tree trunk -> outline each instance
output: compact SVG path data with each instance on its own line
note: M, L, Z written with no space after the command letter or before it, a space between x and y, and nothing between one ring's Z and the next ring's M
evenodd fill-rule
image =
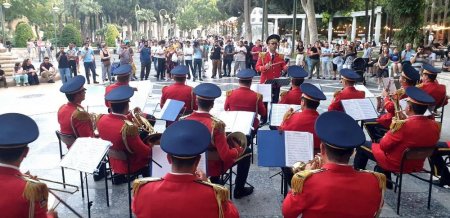
M250 17L251 1L249 0L244 0L244 13L245 31L245 39L249 42L253 41L252 40L252 31L250 23Z
M425 0L425 4L424 19L424 25L427 25L428 21L429 5L429 0ZM427 29L428 28L423 28L423 35L426 35ZM426 44L427 40L427 37L424 37L423 40L423 44Z
M447 27L447 21L446 23L448 13L449 1L450 0L445 0L444 8L444 12L442 25L445 27ZM443 33L444 34L446 33L444 32L449 30L444 30Z
M144 36L143 34L144 38L148 39L149 35L148 37L148 23L149 23L146 19L144 22L143 20L144 30Z
M318 33L315 15L314 2L314 0L301 0L301 3L304 10L308 19L308 25L310 42L314 42L318 41Z
M373 41L374 39L374 29L376 17L375 16L375 1L377 0L372 0L371 11L371 16L370 31L369 30L370 34L370 41Z
M39 30L38 25L34 25L35 29L35 34L36 32L37 39L40 39Z
M261 40L265 41L265 40L268 36L268 5L269 4L268 0L262 0L264 1L263 16L263 21L262 38Z
M430 19L430 25L432 25L434 21L434 15L436 3L435 0L432 0L431 10Z
M368 43L368 36L369 26L369 22L370 22L368 13L369 7L369 1L371 0L365 0L365 39Z
M305 28L304 44L304 47L308 47L308 45L309 45L311 41L310 42L310 38L309 34L310 36L309 28ZM307 18L306 18L305 21L307 24L309 19Z

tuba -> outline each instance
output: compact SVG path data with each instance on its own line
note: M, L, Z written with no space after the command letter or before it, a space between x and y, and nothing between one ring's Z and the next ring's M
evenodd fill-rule
M299 172L304 171L307 165L312 165L312 169L314 170L316 169L320 169L324 163L320 154L316 154L314 158L310 161L306 163L300 161L295 163L291 169L293 174L295 174Z
M138 107L136 107L130 112L132 121L134 125L136 125L139 129L140 138L141 138L144 143L154 145L159 145L160 143L160 139L162 135L161 133L157 133L154 129L150 122L144 117L142 110Z

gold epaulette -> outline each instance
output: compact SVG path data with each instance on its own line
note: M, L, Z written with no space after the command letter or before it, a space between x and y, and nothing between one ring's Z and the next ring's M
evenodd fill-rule
M292 109L290 109L284 114L283 118L283 122L284 121L288 119L293 115L291 114L295 114L294 113Z
M199 180L197 182L200 184L206 185L211 187L214 189L216 200L218 204L219 210L219 218L223 218L224 217L223 206L222 208L223 203L224 203L229 200L229 190L226 188L222 186L208 182Z
M266 54L266 52L260 52L259 54L259 58L264 58Z
M256 93L257 97L257 101L258 101L262 99L263 99L263 95L259 93Z
M385 175L381 173L366 170L362 170L362 172L370 173L375 176L378 182L381 193L380 205L378 211L377 210L377 215L374 217L378 217L381 212L383 206L384 200L384 196L386 188L386 182L387 180Z
M390 127L390 131L393 133L394 133L399 130L400 130L402 126L406 123L406 120L399 120L395 117L393 117L392 120Z
M104 114L99 114L95 116L95 124L99 123L98 122Z
M232 90L228 90L227 92L226 90L226 96L228 97L232 94Z
M134 136L139 135L139 131L138 127L134 125L131 121L127 120L126 119L124 124L121 130L122 136Z
M278 54L280 58L284 60L284 55L282 54Z
M419 83L421 84L417 84L416 87L418 88L422 88L423 87L423 83Z
M212 128L213 130L216 129L220 132L224 132L225 130L225 126L226 126L224 122L221 120L213 116L211 117L212 119Z
M136 179L133 181L132 190L133 188L132 194L133 192L133 196L138 192L141 186L146 184L150 182L162 181L164 179L160 178L150 177L147 177L143 178Z
M280 93L280 97L284 97L288 92L289 91L284 91Z
M405 89L403 88L401 88L397 90L396 91L395 93L399 98L405 94Z
M73 113L73 115L72 115L74 119L76 119L80 121L90 121L90 114L87 112L79 108L77 108Z
M333 94L333 97L335 97L339 95L341 91L342 90L338 90L334 92L336 93Z
M293 194L300 194L302 191L304 183L308 177L309 177L315 173L321 172L324 170L318 169L316 170L307 170L301 171L295 174L292 178L291 182L291 186Z
M41 207L45 206L47 205L48 195L49 190L46 184L36 180L26 177L21 177L26 181L26 185L23 194L24 198L31 202L39 202Z

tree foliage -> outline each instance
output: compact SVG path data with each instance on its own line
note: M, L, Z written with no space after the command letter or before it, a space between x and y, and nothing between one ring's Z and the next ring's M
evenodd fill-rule
M111 47L115 47L115 42L116 38L120 35L118 30L115 25L111 24L108 24L107 26L106 35L105 33L106 42L107 46Z
M224 14L220 12L217 6L217 0L192 0L187 2L187 4L182 8L178 14L176 21L181 30L191 30L196 28L200 26L204 27L217 22L224 19Z
M78 46L80 46L82 45L82 41L81 34L80 30L76 28L71 24L67 24L63 29L61 35L58 45L63 46L67 46L68 44L73 42L74 43Z
M27 45L27 41L34 38L33 32L31 26L26 23L25 23L22 22L17 25L14 37L14 43L15 47L26 47Z

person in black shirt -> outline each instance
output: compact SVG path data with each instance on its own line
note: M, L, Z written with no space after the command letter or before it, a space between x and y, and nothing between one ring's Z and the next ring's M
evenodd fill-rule
M30 85L39 85L39 79L34 66L33 67L32 63L30 59L25 59L23 62L22 66L23 70L28 76L28 81Z
M220 46L218 41L215 41L213 49L211 49L211 53L210 58L212 61L212 77L210 78L215 79L216 77L217 71L219 71L219 78L222 78L221 65L221 59L222 51L222 47Z
M58 60L58 67L61 78L63 84L67 82L72 76L71 75L71 71L70 69L71 65L68 54L64 51L64 47L60 47L60 51L56 54L57 62Z
M49 62L49 58L48 57L44 57L44 61L45 62L41 63L39 70L40 68L40 76L41 74L42 78L46 78L48 83L54 83L54 78L56 74L56 71L52 64Z
M231 63L232 63L235 52L235 49L231 41L232 40L228 40L224 50L224 61L223 68L224 76L226 77L230 77L231 71Z
M1 64L0 66L0 82L1 82L3 83L5 88L8 88L7 84L4 70L1 69Z
M321 52L320 46L320 42L318 41L314 44L313 48L312 46L308 55L310 59L309 74L309 79L311 79L313 75L315 69L317 77L317 79L320 79L320 50Z

